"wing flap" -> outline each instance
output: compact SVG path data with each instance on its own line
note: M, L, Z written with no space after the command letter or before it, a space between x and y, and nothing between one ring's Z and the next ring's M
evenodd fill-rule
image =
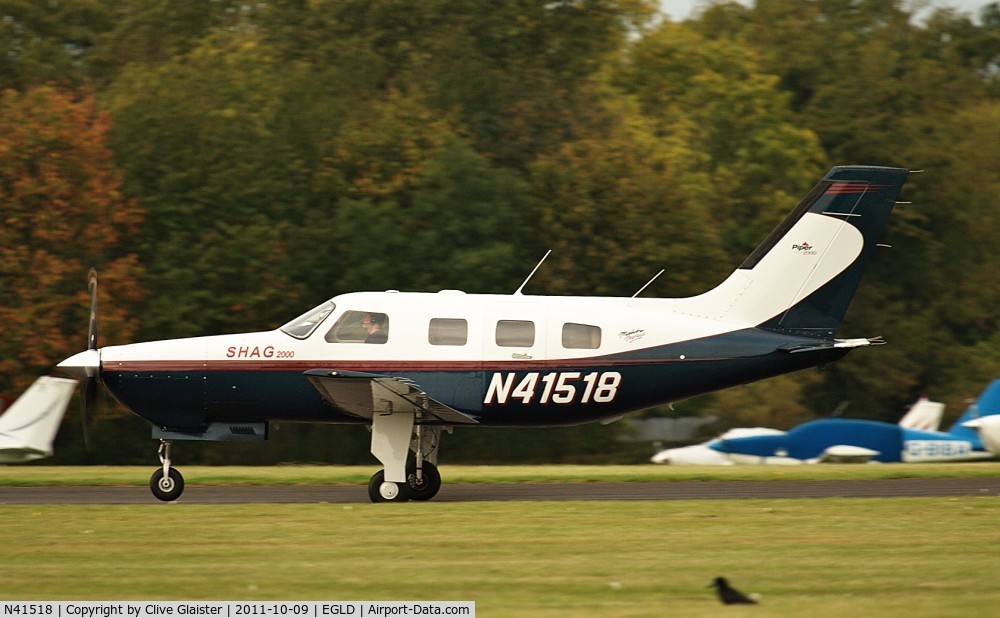
M478 424L476 419L432 398L412 381L402 378L360 372L320 369L304 372L307 378L327 402L348 414L369 420L376 414L390 414L394 412L406 412L427 414L447 424Z

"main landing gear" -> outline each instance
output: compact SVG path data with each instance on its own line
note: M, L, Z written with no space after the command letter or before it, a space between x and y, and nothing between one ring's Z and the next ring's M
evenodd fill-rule
M429 500L437 494L441 486L441 477L436 465L441 426L416 425L413 413L374 414L372 425L372 441L371 452L385 467L373 475L368 486L369 496L372 502L401 502L409 500ZM413 451L413 459L407 456Z
M394 413L374 414L372 425L372 437L371 452L385 467L372 476L368 486L369 497L374 502L401 502L409 500L425 501L434 498L440 489L442 482L437 466L437 452L442 429L440 425L426 425L415 422L418 418L414 413ZM180 497L184 489L184 480L179 471L172 467L170 454L172 441L168 439L160 439L158 454L162 467L157 469L150 478L150 487L154 496L161 501L170 502Z
M180 472L171 466L170 454L171 440L160 440L158 455L163 467L157 469L150 478L150 488L154 496L160 500L167 502L176 500L182 493L184 488L184 480Z
M371 477L368 487L369 496L372 502L400 502L410 500L426 501L434 497L437 493L441 486L441 476L436 466L428 461L424 461L422 466L419 470L414 462L410 462L407 466L407 474L405 483L385 482L385 470L380 470Z

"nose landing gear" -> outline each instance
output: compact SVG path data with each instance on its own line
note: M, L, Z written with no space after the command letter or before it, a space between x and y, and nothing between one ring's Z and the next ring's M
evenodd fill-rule
M169 502L177 499L182 493L184 489L184 478L177 469L171 467L170 452L171 444L170 440L160 440L158 455L163 467L158 469L150 477L150 488L154 496L161 501Z

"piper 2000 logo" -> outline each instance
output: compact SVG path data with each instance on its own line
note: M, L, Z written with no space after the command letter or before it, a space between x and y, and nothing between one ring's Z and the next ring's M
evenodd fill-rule
M804 242L800 244L793 244L792 247L793 250L798 252L802 255L816 255L817 252L812 244L811 246L808 242Z

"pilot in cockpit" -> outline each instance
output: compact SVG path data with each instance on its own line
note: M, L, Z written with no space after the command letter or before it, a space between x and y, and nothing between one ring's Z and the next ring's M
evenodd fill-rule
M387 340L387 333L384 329L385 318L385 314L377 313L366 313L362 315L361 324L362 328L368 333L364 343L384 344Z

